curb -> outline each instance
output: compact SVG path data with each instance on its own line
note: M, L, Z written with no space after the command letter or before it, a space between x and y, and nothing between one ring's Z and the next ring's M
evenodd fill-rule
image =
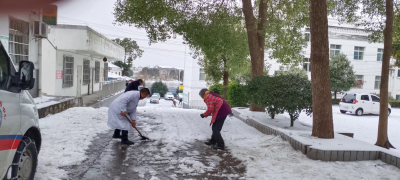
M252 119L245 119L240 117L240 113L232 108L232 112L235 117L242 121L246 124L256 129L260 132L267 135L273 135L280 136L283 140L288 141L291 146L296 150L300 151L304 154L309 158L314 160L327 161L355 161L376 160L380 160L385 163L395 166L400 169L400 157L395 156L379 151L338 151L322 150L314 148L310 148L310 145L303 144L295 139L284 133L280 131L266 125L260 123Z

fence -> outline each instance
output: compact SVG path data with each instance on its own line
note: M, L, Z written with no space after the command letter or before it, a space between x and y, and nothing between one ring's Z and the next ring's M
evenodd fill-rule
M126 87L126 82L125 80L123 81L111 81L101 82L100 84L100 88L102 99L106 97L110 96L118 92L124 91Z

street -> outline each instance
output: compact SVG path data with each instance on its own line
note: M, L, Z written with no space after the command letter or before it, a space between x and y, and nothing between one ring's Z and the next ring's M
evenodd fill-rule
M103 107L98 109L88 108L73 108L61 113L41 119L44 143L43 148L39 156L39 165L36 179L177 179L395 179L400 177L400 171L394 167L379 161L343 162L322 162L309 159L300 152L296 151L285 141L275 136L264 135L235 118L228 118L223 128L222 133L227 147L226 151L215 151L202 143L211 136L210 119L201 119L199 115L204 111L197 110L189 110L171 106L173 102L161 100L159 104L150 104L148 101L145 107L138 107L139 116L138 127L143 133L155 141L141 142L136 132L130 132L129 137L136 144L128 147L120 145L120 141L111 139L112 131L107 125L107 108ZM71 135L65 137L66 132Z

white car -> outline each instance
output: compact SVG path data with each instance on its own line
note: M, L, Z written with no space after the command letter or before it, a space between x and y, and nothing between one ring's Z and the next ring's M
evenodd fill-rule
M343 114L347 112L360 116L364 114L379 114L380 108L380 99L378 96L371 94L361 94L355 93L357 94L347 94L342 98L340 104L339 102L340 112L343 113ZM392 105L388 104L388 115L390 115L391 111L391 106Z
M34 85L33 71L34 67L33 63L28 61L20 61L18 74L9 56L1 42L0 43L0 179L10 180L11 179L34 179L35 174L38 163L38 155L41 145L41 135L38 122L39 122L38 112L35 104L30 94L27 90L32 89Z
M167 92L164 96L165 99L168 100L173 100L174 99L174 95L170 92Z
M154 103L159 104L160 98L157 94L153 94L150 98L150 103Z

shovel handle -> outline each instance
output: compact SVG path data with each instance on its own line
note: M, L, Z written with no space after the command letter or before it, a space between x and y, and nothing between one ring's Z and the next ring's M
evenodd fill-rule
M127 120L131 123L132 123L132 122L129 117L125 114L126 115L124 115ZM142 136L141 132L135 127L134 127L140 135L141 136Z

